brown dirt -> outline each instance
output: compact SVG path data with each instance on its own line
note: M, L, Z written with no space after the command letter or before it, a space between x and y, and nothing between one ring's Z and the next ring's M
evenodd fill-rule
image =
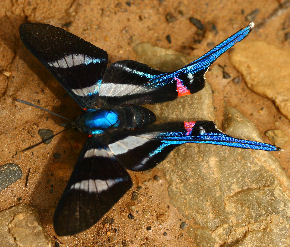
M1 133L1 165L10 162L20 164L24 175L22 179L0 193L0 211L20 203L32 204L39 210L41 222L52 239L55 239L64 246L195 246L179 226L183 217L170 205L166 196L166 181L161 182L152 179L157 174L162 178L162 174L157 168L144 174L131 173L134 186L105 217L114 218L113 225L102 221L89 230L76 236L59 238L55 234L52 227L52 214L85 139L78 132L68 132L56 137L49 145L42 145L23 153L18 151L40 141L37 133L40 128L48 128L56 132L62 129L59 120L45 113L13 101L17 98L25 99L71 118L78 115L78 107L46 70L24 47L19 40L18 28L20 24L28 20L32 22L44 22L65 28L108 52L111 62L123 59L137 59L132 47L141 42L150 42L152 45L169 48L195 58L207 51L212 43L217 44L243 26L248 25L250 19L245 17L255 9L259 9L255 22L258 25L249 38L263 40L289 52L290 42L283 37L290 30L290 10L278 4L286 1L258 0L254 2L249 0L211 1L184 0L185 1L163 0L153 1L89 1L90 0L60 1L0 1L0 132ZM226 72L230 74L230 79L222 79L222 72L217 75L210 71L207 76L214 91L214 103L219 126L223 119L223 109L225 104L235 107L254 123L262 134L268 129L280 128L288 133L289 139L284 152L274 154L289 175L289 140L290 140L289 122L269 100L252 92L245 84L242 77L240 84L231 80L237 76L241 77L232 65L226 53L216 63L225 67ZM190 16L199 19L207 27L204 35L198 34L198 29L189 21ZM145 210L146 218L139 219L138 216L133 221L127 217L130 211ZM136 203L129 199L133 191L141 184L140 197ZM61 154L61 159L54 159L53 154L57 152ZM213 23L217 27L217 33L210 31ZM171 43L165 37L170 34ZM263 134L264 141L269 141ZM145 230L150 225L152 230Z

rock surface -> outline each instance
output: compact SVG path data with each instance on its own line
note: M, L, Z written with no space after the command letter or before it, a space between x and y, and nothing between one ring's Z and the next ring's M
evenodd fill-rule
M288 139L287 135L281 130L277 129L273 130L270 130L266 131L265 135L270 139L272 143L273 143L277 146L282 147L287 143Z
M174 50L166 49L151 45L150 43L140 43L136 45L133 48L137 56L139 61L152 67L160 70L166 72L174 71L175 70L182 67L189 62L188 58L182 54L175 51Z
M43 143L48 144L52 141L53 133L53 131L49 129L40 129L39 128L38 133L41 138Z
M290 75L290 52L286 50L282 50L263 41L245 41L235 48L230 57L233 64L242 74L245 79L248 86L256 92L273 100L283 114L290 120L290 85L289 81Z
M15 182L22 177L22 171L20 167L16 164L10 163L9 164L1 165L0 168L0 191L4 190L7 187Z
M28 206L19 205L4 211L0 212L0 219L1 217L0 226L0 237L1 247L51 247L52 245L51 243L45 235L39 222L37 213L34 209Z
M150 171L140 173L130 172L134 187L93 227L82 233L67 237L59 237L53 232L52 221L54 210L73 168L86 137L69 130L55 137L49 145L42 145L22 153L17 152L40 141L38 130L44 128L59 131L61 122L42 111L15 102L15 98L27 100L73 119L79 114L79 108L47 70L24 47L19 38L18 27L23 22L43 22L64 28L108 52L110 62L129 59L145 62L163 70L170 70L183 65L185 54L191 58L197 58L237 30L248 24L244 17L259 8L255 21L257 28L241 43L253 40L262 40L285 51L290 48L289 40L284 39L290 31L289 10L283 7L287 1L260 0L226 1L177 1L173 0L159 1L86 1L82 0L20 1L2 0L0 11L0 147L2 163L19 163L25 176L11 186L0 192L0 209L7 210L20 202L34 205L38 212L45 231L52 239L56 239L55 246L92 246L105 247L109 246L172 247L212 246L212 242L219 246L256 246L263 240L266 246L277 247L269 241L280 238L283 244L286 236L282 203L287 194L280 189L287 181L284 174L275 162L263 162L264 152L243 151L235 150L207 145L186 145L177 149L162 163ZM207 119L216 120L222 126L225 104L233 106L254 123L263 134L268 130L280 129L288 136L288 142L284 145L285 152L274 153L286 170L289 166L289 122L269 99L255 93L246 86L243 77L231 64L228 51L212 65L207 77L212 89L208 86L196 95L186 96L169 103L151 106L160 121ZM242 136L253 127L243 123L238 124L238 129L228 121L224 124L229 134L232 128L237 136ZM134 49L145 42L150 42L152 54L136 56ZM241 160L241 168L226 162L237 163L237 156L262 162L245 165ZM0 217L5 228L10 225L12 218ZM201 22L203 27L191 24L192 17ZM238 118L239 114L228 110L228 117ZM174 173L169 187L166 179L175 168ZM248 138L259 139L259 135L251 131ZM257 216L257 207L266 218ZM132 194L135 190L139 195L132 200ZM166 53L161 59L155 54ZM168 174L164 174L164 167L169 169ZM250 168L259 171L250 173ZM277 183L275 194L271 194ZM250 224L251 217L256 217ZM231 221L238 218L238 223ZM168 196L168 187L171 200Z
M289 209L290 201L286 193L286 189L290 184L276 159L269 153L261 151L251 151L211 145L183 145L176 152L172 153L165 163L164 172L169 183L168 191L172 203L187 220L189 224L187 232L193 238L198 246L223 246L227 245L242 246L288 246L288 236L287 231L289 222L287 216ZM227 110L227 116L224 131L228 134L237 137L261 141L259 134L253 125L235 110L231 108Z
M179 147L160 165L169 183L168 190L170 201L187 220L188 227L186 229L188 233L194 240L197 246L220 246L240 243L239 246L258 246L274 246L279 245L287 247L287 213L290 203L289 197L285 194L285 190L290 184L278 162L270 153L262 151L245 150L204 144L187 144ZM214 120L211 89L208 83L206 88L188 98L183 97L172 102L155 105L151 107L157 116L164 116L165 121L181 121L185 119L184 112L193 119L203 119ZM230 107L226 107L223 125L223 130L231 136L258 141L263 141L256 127L238 111ZM147 46L143 55L145 59L155 52L155 47ZM162 61L162 56L166 56L166 51L162 51L160 61ZM190 116L186 104L193 110ZM179 100L187 100L185 102L176 104ZM165 116L169 109L172 114ZM148 58L146 63L152 66Z

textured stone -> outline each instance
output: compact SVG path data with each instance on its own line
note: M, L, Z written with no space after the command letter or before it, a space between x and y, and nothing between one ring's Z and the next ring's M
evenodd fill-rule
M276 146L283 147L288 140L288 138L286 134L281 130L277 129L278 130L269 130L265 132L265 134Z
M51 247L52 245L45 235L40 224L38 220L38 216L34 209L28 206L19 205L4 211L0 212L0 219L1 217L0 226L0 235L1 247Z
M172 203L187 219L188 225L187 232L194 239L197 246L223 246L227 245L244 246L288 246L287 242L288 236L287 213L290 203L285 190L289 185L289 181L277 162L270 153L262 151L246 150L219 146L200 144L188 144L178 147L176 152L172 152L164 163L163 170L169 183L168 192ZM225 118L224 131L232 136L254 140L261 140L259 133L252 123L251 123L236 110L232 108L227 108Z
M248 86L257 93L267 97L275 102L281 112L290 120L290 85L289 81L290 75L290 53L286 50L282 50L272 45L270 45L262 41L245 41L235 48L230 57L233 64L243 75Z
M284 41L284 34L290 30L284 28L285 10L278 11L274 18L267 18L278 5L278 1L264 0L255 1L255 6L249 1L243 1L236 5L229 1L205 1L198 5L195 1L131 1L131 8L121 1L122 7L117 7L116 1L74 1L70 0L60 1L20 1L2 0L0 10L1 22L0 29L1 39L6 38L1 54L12 51L9 60L1 55L1 71L10 71L11 75L2 90L0 117L1 133L1 160L19 162L32 170L34 175L30 177L28 187L24 188L25 178L1 193L1 207L10 209L15 203L15 198L22 196L24 202L31 203L39 209L40 217L52 239L56 239L60 246L175 246L190 247L200 245L205 246L208 241L206 232L200 227L199 244L193 242L186 233L194 223L180 215L167 199L167 183L160 165L148 172L132 173L133 187L106 215L115 219L115 223L104 227L100 222L85 232L74 236L58 238L52 230L52 214L65 185L65 181L75 163L80 145L79 136L74 133L62 135L48 147L42 146L24 153L15 157L16 152L38 141L37 130L43 128L57 129L58 120L46 116L43 112L14 102L16 98L27 100L41 105L70 117L74 117L78 108L76 104L44 67L25 48L19 39L18 28L19 24L27 21L48 23L62 27L85 39L108 52L110 62L126 59L135 59L131 45L141 42L150 42L161 47L169 47L180 52L197 56L204 54L209 49L205 46L209 42L217 44L242 26L243 17L257 7L261 10L258 16L258 22L266 20L266 25L257 32L253 31L245 41L251 39L265 39L269 44L273 41L282 47L287 47L288 43ZM264 112L268 112L260 122L255 119L257 109L253 105L243 104L241 96L248 99L260 99L257 106L266 100L258 98L241 84L227 83L219 72L219 78L211 79L208 73L208 78L225 87L214 88L215 94L220 96L218 102L215 98L216 113L221 121L222 106L221 102L225 101L230 104L237 99L243 106L242 112L251 117L260 125L258 129L280 128L285 131L288 126L271 105L272 112L265 106ZM165 121L177 118L181 120L196 119L200 113L206 115L200 108L210 111L203 102L199 101L200 107L193 102L195 95L190 95L179 99L166 107L160 108ZM196 30L188 20L191 15L201 19L207 30L203 41L199 44L193 43L197 39ZM251 237L256 235L246 230L249 226L252 230L254 226L245 225L234 232L237 234L250 236L245 241L248 246L259 244ZM238 75L228 63L228 53L222 56L212 67L218 64L227 65L227 70L233 78ZM170 12L177 18L176 22L168 24L163 16ZM272 219L275 230L285 236L284 228L276 228L278 217ZM138 191L140 198L136 201L130 201L132 190ZM231 228L226 226L218 229L215 235L221 235L225 231L231 232ZM57 150L62 154L61 160L57 160L52 156ZM134 219L127 218L131 207L136 209L132 212ZM173 42L169 45L165 38L169 33ZM266 229L259 232L266 237L271 238ZM174 151L177 159L182 158L179 149ZM160 175L160 182L152 179L154 174ZM187 222L185 230L180 229L181 222ZM238 95L235 88L242 88L242 94ZM52 183L54 187L54 194L49 192ZM229 246L238 246L242 243L238 241ZM152 226L152 231L146 231L146 226ZM144 181L149 179L153 180L146 185ZM196 145L191 144L185 148L191 148ZM201 94L204 99L212 99ZM268 127L261 128L266 122ZM223 91L227 94L223 98ZM197 108L197 114L193 108ZM4 30L7 35L3 35Z
M41 138L43 143L48 144L52 141L53 133L53 131L49 129L39 129L38 133Z
M20 167L16 164L11 163L7 164L0 166L0 191L4 190L6 188L10 185L12 184L22 177L22 171Z
M187 232L195 241L198 246L210 246L236 243L241 242L250 242L255 245L259 244L271 247L281 240L282 246L286 246L286 206L289 200L283 193L282 189L285 184L281 185L278 181L289 183L278 163L269 153L261 151L244 150L210 145L196 144L187 144L179 147L159 166L164 172L169 182L168 192L172 203L188 220ZM196 94L186 97L182 97L174 101L156 105L151 107L158 116L165 121L187 120L189 115L193 119L205 119L214 120L211 88L207 85L204 89ZM226 108L223 126L225 132L233 136L252 140L263 141L254 125L233 108ZM154 67L147 55L141 59L148 59L146 63ZM166 56L166 49L159 56ZM275 226L271 225L271 220L275 221ZM147 48L147 54L153 53ZM272 231L266 232L269 227ZM171 114L167 115L170 108Z
M212 105L212 91L210 86L207 82L203 90L202 90L190 96L186 97L180 97L173 101L166 102L161 104L151 105L147 105L146 107L152 110L156 115L158 120L162 122L179 121L207 120L211 120L214 121L214 113Z
M6 33L1 30L0 29L0 34L2 38L0 40L0 69L2 70L8 66L12 61L14 56L15 56L14 52L2 41L4 36L4 39L7 38L10 42L13 41L8 38L10 37L5 37L5 36L9 36Z
M139 61L145 64L149 65L154 68L160 69L160 70L165 72L168 71L173 71L184 66L186 63L187 65L188 60L185 56L173 50L165 49L158 47L150 45L152 44L146 43L142 43L135 45L133 48L139 59Z

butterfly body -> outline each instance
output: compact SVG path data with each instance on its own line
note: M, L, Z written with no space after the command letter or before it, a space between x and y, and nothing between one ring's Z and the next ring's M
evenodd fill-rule
M218 130L212 121L198 121L157 124L152 124L156 119L154 113L139 105L157 103L176 99L178 97L194 93L202 89L205 83L204 75L210 65L221 55L235 44L245 38L253 27L252 23L234 34L195 61L173 72L161 72L139 62L128 60L118 61L107 67L109 57L105 51L74 35L62 29L47 24L33 23L27 23L20 26L20 37L25 45L50 71L85 112L70 124L83 133L90 135L80 154L74 170L61 197L55 212L53 221L55 230L58 235L72 235L85 230L95 224L132 186L132 181L126 170L141 171L151 169L163 160L176 147L185 143L204 143L249 149L257 149L269 151L276 151L280 149L270 144L230 137Z
M153 123L156 119L154 113L147 109L143 107L134 105L129 105L131 106L114 107L110 109L103 109L105 108L97 109L87 109L71 124L81 132L90 135L102 134L106 131L108 131L116 129L120 130L124 129L128 130L132 129L141 128L149 124Z

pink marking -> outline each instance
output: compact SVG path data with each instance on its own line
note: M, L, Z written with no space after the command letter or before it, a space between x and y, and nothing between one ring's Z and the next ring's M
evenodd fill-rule
M176 84L177 88L176 91L178 92L178 96L182 96L189 95L191 94L189 90L188 90L186 86L184 86L181 80L176 77L173 79L175 79L177 83Z
M190 133L191 133L194 126L196 122L197 121L193 121L187 122L185 120L184 125L184 127L187 132L186 135L190 135Z

